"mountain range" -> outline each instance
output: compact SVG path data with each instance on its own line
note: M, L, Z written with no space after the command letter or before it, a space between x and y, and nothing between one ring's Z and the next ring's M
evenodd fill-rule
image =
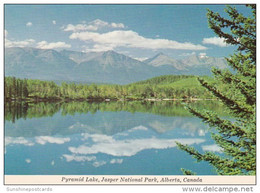
M5 48L5 76L13 76L23 78L47 80L98 83L126 84L158 76L171 74L176 75L186 74L187 75L211 75L211 67L227 68L226 59L203 56L192 55L183 59L179 60L172 58L162 53L160 53L153 57L144 61L140 61L114 51L98 52L86 52L88 53L65 50L59 51L48 49L23 48L17 47Z

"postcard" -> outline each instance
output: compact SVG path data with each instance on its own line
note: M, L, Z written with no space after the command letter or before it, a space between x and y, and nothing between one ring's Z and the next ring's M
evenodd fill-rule
M5 3L4 9L4 185L13 185L156 185L256 185L256 4L80 4L11 4ZM239 191L250 191L250 187L237 187Z

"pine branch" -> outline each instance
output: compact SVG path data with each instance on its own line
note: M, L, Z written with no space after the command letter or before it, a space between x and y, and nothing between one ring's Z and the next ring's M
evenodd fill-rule
M251 45L255 45L255 41L253 37L255 37L255 34L248 31L247 28L254 28L252 21L250 26L243 27L241 24L249 20L242 15L243 14L238 14L235 9L229 7L225 10L227 10L228 14L233 13L229 16L234 17L232 21L224 18L219 15L219 13L215 13L209 10L207 14L208 18L209 26L219 37L224 38L226 43L234 45L239 45L238 50L244 51L249 50L253 52L255 52L255 46L251 46ZM232 34L223 31L222 28L230 28ZM245 37L247 41L241 41L242 39L246 40L244 39ZM247 38L248 37L252 37L251 38Z
M254 113L253 111L243 106L239 105L236 101L229 98L223 94L215 87L202 79L198 78L198 79L202 86L203 86L208 90L215 96L221 100L227 107L233 111L234 111L234 113L238 115L242 115L244 117L249 117L253 115Z
M196 175L196 173L191 171L192 170L186 170L188 169L181 168L181 172L182 171L184 175Z
M188 153L199 162L202 161L206 161L208 162L216 168L219 174L226 174L230 173L241 174L241 170L237 169L238 165L235 161L225 158L221 158L221 157L213 153L209 152L207 152L204 154L199 153L196 149L187 145L179 144L181 143L176 142L177 145L179 149L186 151Z
M251 53L244 54L241 52L237 52L239 53L235 53L229 58L225 58L230 66L235 69L238 70L239 73L246 77L247 76L256 77L256 61L255 54Z
M213 72L215 76L225 83L227 83L231 85L234 85L235 88L239 89L241 93L245 96L246 100L246 103L249 105L255 105L256 101L256 97L255 92L256 94L256 90L255 79L254 81L250 80L251 81L245 81L240 77L238 77L230 72L231 71L224 71L216 68L211 71ZM250 84L252 85L249 85Z
M234 138L233 140L224 139L222 135L214 133L212 133L212 137L216 142L222 149L223 152L227 155L231 156L237 160L244 159L245 155L248 154L253 153L255 148L256 144L253 143L249 141L249 142L251 145L250 146L246 146L244 142L248 142L246 138L242 137L242 140L241 138L237 139L237 142L234 142Z
M210 112L200 112L195 109L188 106L188 110L194 115L202 119L205 123L209 124L209 126L214 127L227 138L234 136L243 136L248 134L241 128L232 123L231 121L222 119L214 113Z

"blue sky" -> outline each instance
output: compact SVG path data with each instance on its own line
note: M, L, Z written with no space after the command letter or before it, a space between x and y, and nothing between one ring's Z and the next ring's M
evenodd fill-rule
M225 15L223 11L225 5L88 5L5 5L5 47L35 47L43 49L64 49L87 52L92 51L99 51L114 50L120 53L136 58L142 59L151 57L160 52L176 58L187 56L191 54L203 54L208 56L221 57L227 56L232 53L235 47L227 45L221 39L220 40L208 26L206 14L207 8ZM243 6L238 5L239 10L246 14L249 10Z

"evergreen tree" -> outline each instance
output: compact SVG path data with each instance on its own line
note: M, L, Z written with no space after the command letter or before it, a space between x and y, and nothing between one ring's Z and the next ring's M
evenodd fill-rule
M11 97L12 97L16 98L17 96L17 92L16 79L15 77L12 77L12 93L11 91L12 95Z
M212 128L218 132L212 132L212 137L216 143L222 150L223 155L210 152L201 153L193 147L177 143L179 148L187 152L199 161L205 161L210 163L216 170L219 175L255 175L256 171L256 4L246 5L251 11L250 15L246 16L238 12L236 8L228 6L225 10L229 17L228 19L221 17L219 13L215 13L209 10L207 14L208 18L209 26L219 37L224 39L226 43L236 46L237 49L233 55L226 59L229 65L233 68L233 72L226 70L212 69L215 77L220 86L224 84L227 89L226 91L219 89L218 85L214 85L200 78L198 79L200 83L221 101L236 121L232 121L219 117L216 113L205 110L201 111L188 107L189 111L200 118Z
M28 91L27 84L27 79L25 79L24 82L23 93L23 97L27 98L29 93Z

